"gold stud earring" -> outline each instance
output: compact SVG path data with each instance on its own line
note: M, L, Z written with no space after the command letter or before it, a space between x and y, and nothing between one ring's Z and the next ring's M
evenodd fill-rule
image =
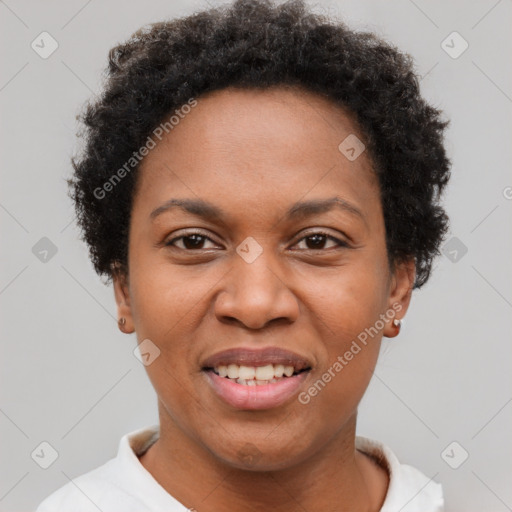
M127 320L123 317L121 317L118 321L118 325L121 327L125 325L126 321Z

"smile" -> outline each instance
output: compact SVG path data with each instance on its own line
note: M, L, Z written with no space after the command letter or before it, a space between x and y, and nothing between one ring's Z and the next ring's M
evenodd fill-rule
M281 364L271 364L256 367L252 366L241 366L234 364L217 366L212 370L219 376L232 380L238 384L250 386L271 384L287 378L306 370L300 370L296 372L293 366L289 365L285 366Z
M225 403L237 409L256 410L271 409L283 405L297 394L311 370L311 365L309 361L295 353L276 348L268 348L263 350L245 349L232 349L214 355L204 361L202 369L208 383L215 394Z

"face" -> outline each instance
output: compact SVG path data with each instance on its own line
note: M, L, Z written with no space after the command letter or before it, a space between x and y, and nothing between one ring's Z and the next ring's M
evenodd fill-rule
M330 441L353 433L357 408L375 368L382 336L396 336L393 319L405 316L415 273L412 263L390 270L386 251L384 222L378 183L366 151L351 160L337 148L350 134L362 139L352 116L324 98L296 89L278 87L261 91L229 88L200 97L196 106L150 151L141 164L130 224L128 274L114 279L119 315L126 318L125 332L136 332L139 343L148 338L149 353L161 352L145 369L159 397L161 430L171 432L214 459L235 467L250 467L266 470L289 467L326 450Z

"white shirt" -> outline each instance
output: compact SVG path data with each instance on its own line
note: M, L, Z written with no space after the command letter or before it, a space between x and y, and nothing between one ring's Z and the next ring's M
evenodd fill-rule
M190 510L169 494L142 465L137 456L145 452L159 437L159 425L154 425L125 434L120 441L117 456L97 468L75 478L48 496L37 508L35 512L62 512L66 511L81 512L166 512L186 512ZM413 467L400 463L391 450L381 443L365 437L356 436L356 448L378 459L386 468L390 477L387 494L380 512L444 512L444 502L441 484L435 482Z

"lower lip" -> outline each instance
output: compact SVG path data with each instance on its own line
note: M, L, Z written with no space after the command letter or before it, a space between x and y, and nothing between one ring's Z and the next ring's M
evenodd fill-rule
M204 372L215 392L226 402L230 405L238 409L258 410L275 408L283 404L291 398L297 391L307 377L309 371L305 371L293 376L284 378L276 382L268 384L251 386L239 384L232 380L225 377L221 377L211 370Z

